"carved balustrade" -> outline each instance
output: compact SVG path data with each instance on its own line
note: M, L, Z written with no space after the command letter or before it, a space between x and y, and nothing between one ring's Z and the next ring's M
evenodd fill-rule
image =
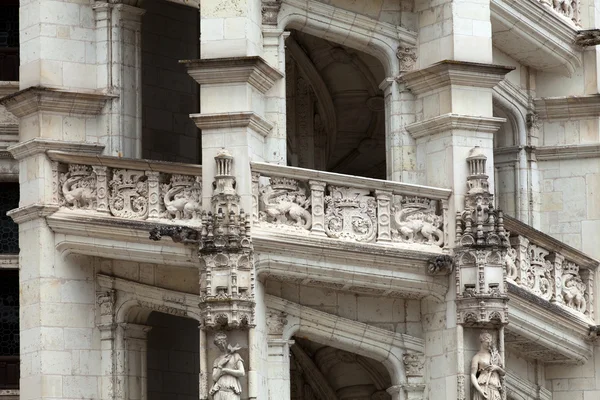
M581 0L536 0L543 5L551 9L556 13L577 26L581 26Z
M511 232L510 240L511 246L506 256L507 281L565 309L593 320L594 316L594 299L593 286L594 274L598 262L559 241L532 228L508 216L505 221L506 228Z
M313 235L354 242L386 244L400 247L404 246L425 250L439 250L448 248L448 201L450 190L379 180L263 163L252 163L253 194L253 218L255 226L268 230L278 230L301 235Z
M202 171L201 166L144 160L123 159L115 157L82 155L56 151L49 151L48 156L52 160L53 202L63 209L99 213L127 219L175 221L179 224L201 225L201 210L202 193L201 180Z

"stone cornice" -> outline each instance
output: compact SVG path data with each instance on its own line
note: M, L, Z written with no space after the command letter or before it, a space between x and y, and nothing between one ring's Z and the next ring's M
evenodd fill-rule
M98 115L107 101L116 96L95 92L82 92L61 90L37 86L28 88L17 92L0 99L0 104L6 107L8 111L21 118L36 112L45 111L70 115L76 115L91 116Z
M520 235L525 237L532 242L542 247L562 254L566 259L574 262L583 268L596 270L599 265L599 261L572 247L544 233L533 228L510 216L504 215L504 223L505 229L515 235Z
M19 82L17 81L0 81L0 99L5 96L10 95L18 91L19 89Z
M30 140L16 144L7 148L14 158L18 160L37 154L43 153L54 150L96 155L101 153L104 149L104 145L95 143L77 142L71 142L54 140L39 138L35 138Z
M492 88L504 79L505 75L514 69L514 67L489 64L445 60L422 69L405 73L399 79L416 95L420 95L434 90L452 85L473 87Z
M252 56L248 57L241 57L210 59L196 60L183 60L179 61L186 66L189 75L197 81L200 85L214 84L248 83L262 93L266 93L274 84L278 80L283 78L283 74L279 71L271 66L262 58L258 56Z
M194 164L186 164L162 161L123 158L111 156L102 156L90 152L87 154L71 150L73 152L50 150L46 153L51 160L67 164L77 164L137 170L144 171L155 171L168 173L198 176L202 176L202 166Z
M544 71L558 68L563 70L564 75L571 75L576 69L582 65L582 56L581 49L574 45L577 33L575 27L551 9L536 1L518 1L492 0L490 4L492 22L500 27L498 33L506 36L503 41L495 40L493 44L509 55L522 63ZM518 54L512 51L515 47L507 45L521 40L531 47L539 50L537 57L530 57L529 53ZM495 31L493 38L499 37Z
M7 215L13 219L15 223L19 224L23 223L39 218L44 218L58 211L59 207L55 205L33 204L30 205L11 210L7 212Z
M261 135L265 137L271 132L273 125L254 112L232 112L228 113L196 114L191 114L190 117L199 129L216 129L223 128L227 129L248 127Z
M600 158L600 144L581 144L579 145L544 146L535 148L536 157L538 161L565 160L591 158Z
M446 114L411 124L405 127L414 139L417 139L446 132L453 130L457 130L470 131L482 133L495 133L507 119L494 117L478 117L455 114Z
M535 110L539 117L546 120L576 119L600 117L600 94L595 94L591 95L575 96L540 98L534 100Z

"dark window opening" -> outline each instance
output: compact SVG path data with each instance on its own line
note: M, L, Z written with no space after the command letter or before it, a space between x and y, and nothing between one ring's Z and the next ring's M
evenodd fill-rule
M19 6L17 2L10 4L0 4L0 81L19 81Z
M0 389L19 389L19 367L20 366L19 355L19 283L17 270L0 270Z
M18 207L19 199L19 183L8 183L4 182L0 184L0 254L19 254L18 231L18 226L10 217L6 215L7 212Z

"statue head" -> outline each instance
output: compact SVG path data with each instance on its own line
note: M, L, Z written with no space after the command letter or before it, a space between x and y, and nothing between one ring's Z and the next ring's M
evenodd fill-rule
M492 335L489 332L485 331L480 334L479 338L481 345L481 349L484 350L491 351L492 347L493 341Z
M214 343L222 352L226 352L227 350L227 336L224 332L220 331L215 334Z

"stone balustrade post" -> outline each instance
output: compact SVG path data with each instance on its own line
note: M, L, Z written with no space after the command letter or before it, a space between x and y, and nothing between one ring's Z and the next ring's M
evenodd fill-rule
M552 266L552 275L554 279L551 283L552 287L552 293L551 302L558 304L563 304L562 287L563 265L565 259L564 256L559 253L552 253L547 257Z
M108 201L108 183L107 178L108 168L104 166L92 166L93 170L96 176L96 190L97 200L96 211L102 213L106 214L110 214L109 206Z
M517 253L516 260L517 268L518 268L516 281L520 285L524 284L527 280L527 270L529 265L527 261L528 257L529 240L525 236L519 236L510 239L512 247L516 249Z
M586 314L589 318L594 319L594 271L590 269L580 269L580 275L582 279L586 286L586 291L585 296L587 309Z
M325 207L325 199L324 197L326 182L320 181L313 181L312 179L309 183L311 191L312 224L312 228L311 230L312 234L319 236L326 236L325 231L325 219L324 215Z
M159 177L160 173L155 171L146 171L145 174L147 178L148 188L148 219L158 219L160 216L160 204L159 197L160 199Z
M375 195L377 202L377 242L391 242L391 201L393 196L392 192L376 190Z
M259 187L260 173L256 172L252 172L252 211L251 215L252 219L252 223L257 223L259 219L259 206L260 196Z

